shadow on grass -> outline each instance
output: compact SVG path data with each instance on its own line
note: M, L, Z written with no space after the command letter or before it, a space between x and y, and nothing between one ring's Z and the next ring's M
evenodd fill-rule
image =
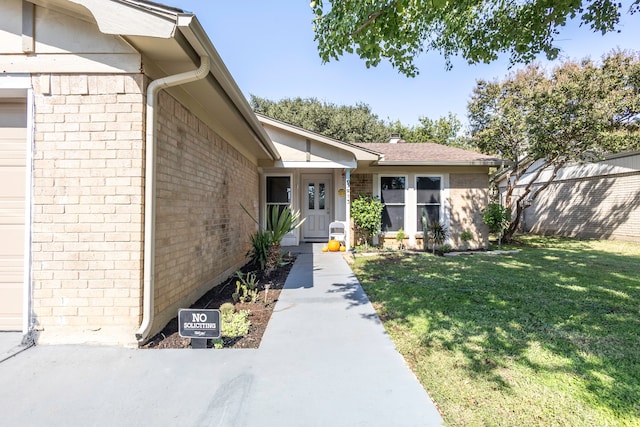
M355 270L369 297L377 305L381 319L407 323L410 318L420 317L427 320L428 329L420 339L422 351L429 352L436 347L461 353L465 359L463 367L469 375L493 382L496 388L509 391L510 385L501 368L509 364L519 364L537 374L566 374L582 382L582 398L592 406L601 406L625 418L640 417L640 337L640 278L637 261L633 257L597 252L578 242L557 247L526 248L518 255L500 257L470 256L451 259L420 254L372 258L357 266ZM550 363L530 351L533 345L564 363Z

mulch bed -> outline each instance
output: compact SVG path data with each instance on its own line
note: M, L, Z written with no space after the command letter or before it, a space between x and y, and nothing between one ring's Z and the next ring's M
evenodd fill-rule
M223 337L224 343L224 348L258 348L276 303L295 259L294 255L288 254L282 259L287 263L273 271L269 277L265 277L257 266L249 264L241 269L242 273L255 272L259 283L259 292L258 303L234 303L236 311L245 310L249 312L248 318L251 323L248 334L242 337L232 339ZM224 282L210 290L190 307L201 309L217 309L224 303L228 302L233 303L232 295L235 291L237 276L233 275ZM180 337L178 331L178 322L176 317L165 326L162 331L140 348L145 349L174 349L190 347L190 338ZM269 284L269 288L265 298L265 284ZM210 339L207 346L212 347Z

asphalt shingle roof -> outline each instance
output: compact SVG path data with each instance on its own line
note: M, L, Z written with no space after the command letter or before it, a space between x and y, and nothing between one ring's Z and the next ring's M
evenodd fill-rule
M384 161L405 162L440 162L445 163L449 162L462 163L499 163L501 160L497 158L472 151L462 149L443 145L435 143L355 143L356 146L375 151L384 155Z

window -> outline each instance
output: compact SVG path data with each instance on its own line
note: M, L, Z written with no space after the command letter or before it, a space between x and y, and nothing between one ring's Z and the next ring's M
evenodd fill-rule
M315 210L316 206L316 187L315 183L309 183L307 188L308 194L308 210ZM326 198L325 183L319 183L317 187L318 210L325 210Z
M273 208L281 211L291 203L291 193L290 176L268 176L266 179L266 200L267 210L266 214L270 217Z
M402 176L384 176L380 178L380 188L381 202L385 205L382 214L382 231L397 231L401 228L404 228L405 208L405 203L406 177Z
M423 210L426 212L428 223L429 224L440 220L441 192L441 177L418 176L416 180L417 230L418 232L424 231L422 220Z

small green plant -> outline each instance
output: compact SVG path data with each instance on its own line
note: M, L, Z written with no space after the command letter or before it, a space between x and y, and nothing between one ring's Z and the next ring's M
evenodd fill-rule
M469 240L470 242L473 238L473 234L470 232L466 230L463 230L460 234L460 240L462 240L464 248L467 249L468 249L469 245Z
M509 225L511 220L511 211L500 204L496 203L490 203L487 207L482 210L482 216L483 222L489 227L489 232L498 235L498 241L499 249L501 249L501 242L503 234Z
M442 245L446 239L448 235L448 231L446 227L441 224L440 221L435 221L428 225L427 229L430 236L433 241L432 250L435 255L435 250L436 246Z
M236 282L236 291L231 295L235 302L257 302L259 293L258 284L259 284L255 273L249 272L244 276L241 271L237 271L236 274L238 278Z
M350 212L353 219L355 228L359 235L363 237L365 247L373 243L373 237L379 234L381 230L382 214L384 206L377 197L373 197L361 194L352 202Z
M226 313L227 314L235 312L235 308L234 304L227 302L228 303L223 303L219 308L220 312L223 317Z
M452 249L451 245L447 244L443 244L445 245L440 246L440 251L443 253L448 253L452 251Z
M224 338L235 338L247 335L248 334L251 323L248 319L249 312L246 310L242 310L238 312L228 310L222 311L222 305L221 308L221 338L212 340L213 348L220 349L224 347Z
M241 203L241 207L258 226L259 230L256 234L252 236L252 248L250 255L259 262L266 276L269 276L281 261L281 244L282 240L286 234L296 229L303 224L306 218L300 219L300 211L293 211L288 205L283 208L276 206L272 206L267 208L267 227L265 231L260 223L258 222ZM267 235L269 236L267 244Z
M271 245L271 233L267 231L258 231L251 235L250 238L252 246L250 250L246 254L251 258L253 262L259 265L263 271L266 267L267 263L270 249Z
M228 313L222 317L221 326L221 334L223 337L234 338L246 335L248 334L249 328L251 323L248 319L249 312L246 310L242 310L237 312Z
M406 234L403 229L404 228L400 228L396 233L395 239L399 242L398 245L399 249L403 249L404 247L404 239L406 238Z

